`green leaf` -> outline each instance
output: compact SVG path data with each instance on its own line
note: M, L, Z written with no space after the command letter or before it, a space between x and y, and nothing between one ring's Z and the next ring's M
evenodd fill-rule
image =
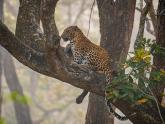
M20 92L15 91L13 92L11 92L9 96L9 100L10 99L15 102L22 104L28 104L28 101L30 101L25 95L23 96L18 93Z
M156 81L160 81L161 79L161 73L159 71L155 71L151 73L151 77Z
M109 97L113 99L111 100L117 99L121 99L126 100L130 102L134 103L137 101L141 104L145 103L146 101L149 102L154 99L153 98L152 95L151 96L148 88L145 84L150 85L150 88L158 84L157 82L162 82L160 81L165 80L165 70L156 71L154 70L151 71L152 66L151 61L151 46L153 46L153 40L144 38L139 41L140 48L138 46L135 52L130 52L129 55L130 55L128 60L121 64L122 66L117 66L121 68L120 69L119 73L113 79L110 85L107 86L107 91L111 92L110 93ZM159 46L155 45L155 50L153 50L162 54L159 54L160 57L163 53L165 56L165 48L160 48ZM154 78L150 78L147 76L150 76ZM137 82L138 80L138 84L136 84Z

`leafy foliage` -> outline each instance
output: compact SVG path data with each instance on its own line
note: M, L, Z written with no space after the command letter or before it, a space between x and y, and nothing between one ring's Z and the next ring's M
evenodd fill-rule
M150 88L151 88L158 84L158 83L162 83L163 80L165 80L165 70L158 70L153 68L155 68L152 64L152 54L161 55L163 60L164 59L165 59L163 56L165 55L165 49L160 47L154 43L155 42L148 39L142 39L139 43L139 45L137 49L133 52L129 53L129 59L124 62L121 66L120 70L117 75L117 76L113 78L112 83L108 85L106 89L108 93L108 98L113 100L120 99L126 100L132 103L133 104L139 105L140 104L144 104L153 100L155 100L152 92Z

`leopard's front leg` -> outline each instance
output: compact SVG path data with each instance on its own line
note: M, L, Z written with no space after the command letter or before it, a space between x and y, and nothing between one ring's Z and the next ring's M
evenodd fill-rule
M71 57L71 54L73 54L71 48L71 44L67 44L67 45L64 50L65 55L67 58Z
M83 91L76 99L76 103L78 104L82 103L82 102L87 94L88 94L88 91L87 90L83 90Z
M71 66L77 66L82 69L85 70L86 70L85 67L87 66L84 66L85 62L86 61L82 61L81 56L77 56L79 55L71 52L75 52L72 50L71 44L69 44L65 47L64 51L65 55L67 58L71 57L71 53L72 54L74 59L71 63ZM82 103L83 100L88 93L88 91L84 90L83 91L76 99L76 103L78 104Z

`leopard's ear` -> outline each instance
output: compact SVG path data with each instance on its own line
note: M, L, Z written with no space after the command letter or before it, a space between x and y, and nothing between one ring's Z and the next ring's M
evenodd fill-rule
M75 28L76 26L76 29L80 29L79 28L76 24Z
M73 27L74 32L75 31L80 30L78 26L76 25L74 26Z

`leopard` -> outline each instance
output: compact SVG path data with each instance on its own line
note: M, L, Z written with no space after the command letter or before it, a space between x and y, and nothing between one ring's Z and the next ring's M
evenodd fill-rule
M73 61L74 63L84 65L94 71L103 72L104 76L105 74L106 85L107 85L111 82L112 78L111 61L112 61L108 52L102 47L95 44L88 39L78 26L70 26L66 28L61 35L61 38L62 42L69 42L64 51L65 51L65 54L67 54L69 50L70 50L73 55ZM108 106L109 110L110 113L118 119L123 121L126 120L127 120L127 118L126 116L122 116L117 113L113 110L112 105L110 101L107 97L107 93L105 91L105 97L106 105ZM78 103L82 102L83 98L87 95L88 91L84 90L81 95L76 99L77 103Z

